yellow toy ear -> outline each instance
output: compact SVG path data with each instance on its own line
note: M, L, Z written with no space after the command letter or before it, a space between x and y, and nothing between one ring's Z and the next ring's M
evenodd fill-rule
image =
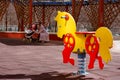
M62 11L58 11L58 14L62 13L60 12Z
M60 11L58 11L57 14L58 15L62 12ZM54 20L57 21L57 17L55 17Z

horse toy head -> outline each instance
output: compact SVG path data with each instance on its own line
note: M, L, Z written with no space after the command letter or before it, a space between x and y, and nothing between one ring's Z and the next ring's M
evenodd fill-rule
M57 22L57 30L58 28L57 35L58 37L62 38L64 34L65 35L67 33L69 33L74 34L76 31L76 24L73 18L70 14L66 12L62 12L58 11L58 13L55 19Z

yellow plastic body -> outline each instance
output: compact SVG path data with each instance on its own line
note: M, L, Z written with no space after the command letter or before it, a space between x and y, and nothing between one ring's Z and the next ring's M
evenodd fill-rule
M57 30L58 28L57 35L58 37L62 38L63 36L64 35L68 33L72 34L74 36L75 40L75 44L74 48L72 52L77 52L78 48L79 49L81 53L82 52L85 50L85 40L87 36L86 34L82 34L81 32L81 34L77 34L75 33L76 31L76 24L74 18L71 16L72 15L66 12L62 12L58 11L58 13L55 19L57 22ZM67 20L65 19L65 15L68 15L69 17L69 19Z
M108 63L111 59L111 57L110 50L108 49L112 48L113 43L113 39L111 31L107 28L105 27L101 27L98 29L97 30L95 34L99 40L99 47L100 45L99 50L100 55L105 62Z
M61 38L68 33L69 35L69 33L73 35L71 36L73 36L75 40L75 44L74 48L72 52L77 52L78 48L82 54L85 49L86 51L85 46L85 42L86 38L90 35L93 35L97 37L99 41L99 51L100 55L105 62L107 63L111 60L111 56L110 51L109 49L112 47L113 43L113 39L111 31L107 28L105 27L101 27L98 29L97 30L95 33L89 32L80 32L76 33L76 24L74 18L71 16L72 15L66 12L62 12L58 11L58 13L55 19L57 22L57 27L58 31L57 32L57 36ZM71 40L70 43L73 43L73 40ZM93 42L91 39L91 43ZM67 39L64 40L67 41Z
M78 48L79 49L81 53L85 50L85 41L87 37L87 36L92 35L94 35L93 33L86 33L88 32L84 33L76 34L76 24L74 18L71 16L72 15L66 12L62 12L58 11L58 13L56 17L55 18L56 22L57 20L57 30L58 28L57 35L58 37L62 38L63 36L64 35L68 33L72 34L74 36L75 40L75 44L74 48L72 52L77 52ZM105 62L108 63L111 59L111 57L109 49L112 47L113 43L113 39L111 31L107 28L105 27L100 27L95 33L95 36L98 38L100 42L99 45L100 46L99 51L100 55ZM65 15L66 15L70 18L66 20L65 17Z

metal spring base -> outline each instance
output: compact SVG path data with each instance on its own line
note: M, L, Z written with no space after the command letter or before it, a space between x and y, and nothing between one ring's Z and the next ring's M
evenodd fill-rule
M86 72L86 55L85 51L82 53L80 53L79 49L78 51L78 70L77 74L81 75L85 75L89 73Z

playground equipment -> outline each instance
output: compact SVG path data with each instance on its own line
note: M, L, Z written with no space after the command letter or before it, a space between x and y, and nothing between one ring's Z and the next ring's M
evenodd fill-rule
M103 69L104 67L104 65L103 60L105 63L109 63L107 62L111 61L111 57L109 49L112 47L113 43L113 39L111 31L107 28L106 27L102 27L98 28L95 32L76 32L76 24L74 18L71 16L72 15L66 12L62 12L58 11L58 13L55 19L57 22L57 26L58 30L57 32L57 36L61 38L64 36L63 40L64 44L64 50L62 51L63 59L63 63L72 63L70 64L74 65L74 59L70 57L70 55L73 51L73 53L77 53L78 55L78 67L79 65L78 73L84 75L86 74L85 61L86 61L85 57L86 59L86 54L89 54L90 58L89 65L88 64L88 69L90 69L94 68L94 64L95 60L98 60L100 69Z

